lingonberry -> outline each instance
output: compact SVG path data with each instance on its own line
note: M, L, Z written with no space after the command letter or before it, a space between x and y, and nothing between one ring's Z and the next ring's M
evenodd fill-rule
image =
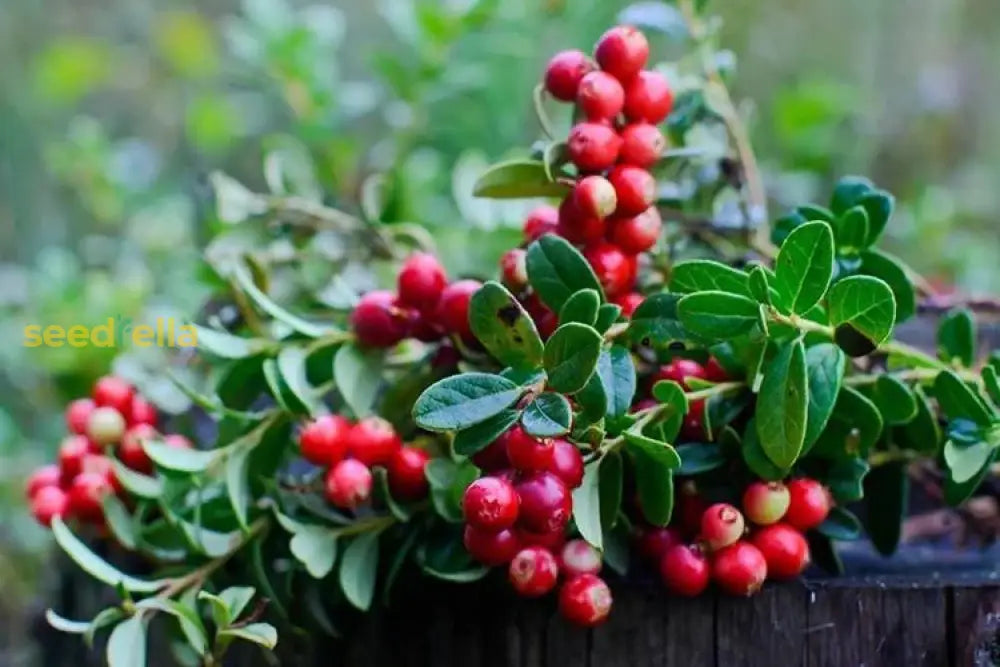
M431 358L430 364L432 368L439 371L444 370L449 371L456 368L462 357L459 351L453 345L445 343L439 346Z
M584 471L584 464L581 452L575 445L568 441L560 438L552 441L552 451L550 464L547 469L558 477L571 489L578 488L582 482Z
M519 521L527 530L543 533L560 531L564 529L572 514L572 497L566 484L557 476L549 472L545 471L531 474L517 484L516 489L521 501Z
M544 205L535 208L529 213L524 222L523 227L523 235L525 243L529 243L548 233L554 233L557 228L559 220L558 211L554 206Z
M87 427L87 436L95 443L102 446L117 442L120 440L126 429L126 423L124 418L118 410L112 407L97 407L90 416Z
M465 489L462 502L463 512L467 523L479 529L496 532L511 527L517 521L521 500L513 485L505 479L494 476L486 476L476 480Z
M579 169L584 172L596 172L605 170L613 166L617 160L621 146L622 140L614 128L604 124L588 122L584 122L576 125L571 129L567 141L567 149L570 160Z
M492 472L511 466L507 457L506 444L506 439L501 436L472 456L473 463L482 470L486 472Z
M758 591L763 584L768 574L767 564L760 550L751 543L744 541L739 541L714 554L712 558L712 578L721 589L729 594L741 596L748 596Z
M143 473L148 474L153 471L153 465L143 446L144 441L157 438L156 429L147 424L139 424L128 429L123 436L117 451L118 457L128 468Z
M508 251L502 255L500 262L503 283L513 292L520 292L528 285L528 278L526 264L526 250L519 248L515 248Z
M551 591L555 586L558 578L559 570L556 559L550 551L544 548L535 546L529 546L522 549L511 559L508 571L508 579L517 593L525 597L539 597Z
M373 478L370 469L363 463L354 459L343 459L334 465L327 473L325 480L325 494L328 501L335 506L344 509L354 509L367 500L371 494Z
M646 169L652 167L660 158L666 146L666 141L663 135L655 125L644 122L637 122L626 125L621 132L622 143L619 158L622 163Z
M704 421L706 404L704 399L692 401L689 406L689 410L682 423L681 432L681 438L688 441L698 441L704 439L706 435Z
M461 280L448 285L442 293L437 312L439 319L447 331L458 335L467 340L474 340L469 321L469 306L472 295L482 286L480 282L473 280Z
M546 68L544 78L545 88L552 96L561 101L570 102L576 99L580 83L584 76L596 68L588 56L579 50L567 50L558 53L550 60Z
M409 335L422 342L431 343L441 340L446 334L443 328L436 319L436 313L430 312L420 312L414 321Z
M612 302L621 307L622 311L622 315L626 318L631 318L634 314L637 308L641 305L645 298L642 294L635 292L629 292L615 297Z
M463 534L463 543L467 552L477 561L488 566L498 566L509 562L518 553L520 546L518 538L512 530L506 529L496 531L486 530L470 525L466 525Z
M103 497L112 493L113 489L106 475L99 472L85 471L76 476L69 487L68 494L68 502L69 513L84 521L91 522L100 521L103 516L102 501Z
M795 578L805 569L809 562L809 551L808 544L802 533L784 523L778 523L773 525L766 526L757 531L752 538L752 542L761 552L767 564L767 573L770 578L778 580Z
M596 575L588 574L583 574L569 580L562 585L559 594L559 609L564 618L577 625L584 627L594 627L604 622L610 613L612 605L612 597L610 589L604 581Z
M700 530L700 537L711 551L716 551L735 543L742 537L745 529L745 522L742 513L735 507L726 503L716 503L708 508L702 515Z
M549 469L552 463L554 447L551 440L538 439L530 435L520 426L516 425L504 433L501 437L505 443L508 461L516 469L522 471L536 471Z
M742 497L742 505L744 513L749 520L758 525L764 526L776 523L782 519L788 509L790 502L790 494L788 489L783 483L774 481L770 482L756 481L747 486Z
M375 290L362 295L351 314L350 322L357 339L362 345L379 348L386 348L394 346L408 336L418 314L409 308L401 307L392 293L384 290Z
M417 447L405 446L395 452L389 462L387 467L389 487L394 497L406 500L417 500L426 496L428 491L428 484L425 474L425 468L430 457L426 451Z
M132 386L122 378L108 375L98 379L92 390L92 398L97 406L114 408L122 415L127 416L131 406L134 390Z
M181 449L193 449L193 445L189 439L182 435L178 434L170 434L163 436L163 443L170 447Z
M670 592L685 597L695 597L703 592L709 584L711 567L708 560L697 546L683 544L674 544L665 551L659 562L659 570L663 583Z
M133 398L128 415L127 422L129 426L134 426L140 424L145 424L156 427L159 416L154 406L144 398L136 394Z
M338 415L324 415L306 424L301 430L299 436L299 446L302 457L313 464L326 467L331 466L341 460L347 455L352 426L346 418Z
M413 254L406 260L401 268L397 278L397 288L400 302L421 311L428 311L435 307L447 283L447 277L444 269L440 262L434 255L424 252L418 252Z
M638 552L645 559L653 563L658 563L669 548L683 543L683 536L678 528L652 526L641 529L638 539Z
M539 299L536 293L531 293L524 301L524 306L534 322L539 333L543 340L551 336L558 326L558 316Z
M92 399L86 398L82 398L71 401L68 405L65 414L65 419L68 430L72 433L81 435L85 434L90 415L96 407L95 403Z
M116 493L121 493L124 489L116 475L110 458L102 454L89 454L83 458L81 474L87 473L91 473L99 475L103 477L107 483L110 489Z
M69 495L57 486L51 485L40 488L30 499L30 507L32 515L42 526L50 527L53 518L65 516L69 508Z
M668 82L664 76L658 72L652 71L642 71L634 78L625 84L625 95L624 112L630 121L642 121L656 125L663 121L670 113L673 103L673 95Z
M710 357L704 367L706 379L715 383L724 382L730 380L729 374L726 370L715 357Z
M26 483L25 488L26 497L30 500L42 489L49 486L59 486L61 479L61 471L58 465L52 464L47 464L33 471L29 476Z
M680 527L687 536L695 536L700 529L701 519L708 506L708 502L694 487L693 482L682 485L677 496L677 519Z
M560 563L567 577L572 577L584 574L590 574L595 575L599 573L602 567L602 557L599 551L585 540L581 539L573 539L564 545L560 553Z
M675 358L670 363L661 366L655 373L653 377L653 383L664 380L673 381L681 385L682 388L689 390L688 378L706 379L706 375L704 367L699 363L693 360L680 358Z
M642 32L631 26L616 26L604 33L597 43L595 49L595 58L601 69L611 74L623 82L629 81L638 74L646 64L649 54L649 44Z
M92 451L88 438L78 435L67 437L61 442L58 453L58 460L63 482L67 484L81 472L84 457Z
M597 242L585 248L583 254L592 267L607 296L612 299L631 290L634 285L637 269L637 256L625 254L617 245L605 242Z
M521 546L536 546L545 548L554 553L559 552L567 542L566 532L562 530L540 533L524 529L523 527L517 526L514 530Z
M576 212L585 217L604 219L616 210L617 200L615 189L611 182L599 175L591 175L583 178L575 185L572 195Z
M373 416L362 419L352 426L348 434L348 445L350 456L354 458L368 466L386 465L392 457L402 446L402 440L390 423L379 417Z
M577 206L575 197L571 194L564 199L559 208L559 222L557 233L573 243L582 244L603 238L606 228L606 224L604 218L591 215L585 215Z
M807 531L820 525L825 521L830 511L832 502L828 490L817 481L810 478L800 478L791 481L787 484L790 499L788 508L783 518L784 522L801 531Z
M648 210L656 198L656 183L654 177L645 169L629 165L618 165L611 170L608 176L609 182L613 185L617 198L616 215L622 217L636 216Z
M662 220L658 210L652 206L636 216L613 217L609 220L610 240L626 253L635 254L647 251L653 247L659 238L662 228Z
M614 76L602 71L594 71L585 75L580 82L577 95L577 106L588 120L597 122L613 120L622 110L624 103L624 90L621 84Z

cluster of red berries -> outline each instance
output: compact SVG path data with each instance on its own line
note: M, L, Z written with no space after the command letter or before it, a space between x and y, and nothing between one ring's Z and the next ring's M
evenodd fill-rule
M565 617L578 624L590 626L601 623L610 611L611 595L607 586L597 575L601 567L601 555L583 540L566 541L566 531L573 509L571 491L582 483L584 468L583 458L578 448L565 439L537 439L518 426L514 426L473 457L473 461L488 474L475 481L465 490L462 503L465 520L464 545L474 559L488 566L508 565L510 582L518 593L531 597L543 596L555 587L561 570L566 579L560 592L560 607Z
M482 284L474 280L461 280L449 283L445 270L437 258L426 252L416 252L406 260L398 273L396 294L386 290L371 291L362 296L351 313L351 326L361 345L379 348L391 347L410 337L426 342L436 342L450 335L456 335L468 343L474 342L468 319L469 301Z
M58 463L48 464L34 471L27 480L27 494L33 516L43 525L48 526L54 517L72 517L90 523L103 522L102 497L110 493L123 493L109 458L114 456L130 469L146 474L153 473L153 465L143 447L145 440L156 439L172 447L191 448L191 443L184 436L176 434L161 435L156 429L158 417L155 408L127 382L115 376L104 376L95 383L91 397L76 399L67 406L65 419L70 435L63 440L58 450Z
M380 466L386 469L391 494L396 499L409 501L422 499L428 492L428 483L425 476L425 468L430 457L426 451L417 447L403 445L402 440L389 422L377 417L369 417L353 422L340 415L327 415L311 421L302 428L298 438L302 457L314 464L328 469L324 486L325 496L331 504L343 509L355 509L371 497L373 482L372 468Z
M734 595L748 596L758 591L766 579L785 580L799 576L809 563L809 548L803 533L820 525L828 516L832 503L829 493L818 481L800 477L787 483L757 481L746 487L742 499L742 511L727 503L706 504L702 498L689 490L678 497L678 526L646 529L640 537L639 550L644 557L657 564L664 584L674 594L690 597L700 595L713 580L722 591ZM753 526L747 538L747 519ZM693 543L686 539L694 535Z
M677 358L655 369L649 380L649 388L661 381L674 381L686 391L692 390L689 379L703 380L714 383L730 381L729 373L712 356L704 365L691 359ZM704 399L691 401L683 423L680 435L683 441L702 441L706 436L704 425L706 403ZM635 412L659 404L653 398L647 398L637 402L634 408Z

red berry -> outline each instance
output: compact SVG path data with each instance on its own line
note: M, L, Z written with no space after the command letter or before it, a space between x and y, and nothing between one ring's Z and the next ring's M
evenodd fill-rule
M631 290L634 285L637 271L637 258L633 255L627 255L615 245L605 242L598 242L585 248L583 254L592 267L607 296L612 299Z
M84 436L69 436L63 440L60 446L58 454L58 459L63 482L68 483L80 473L82 469L82 463L85 456L90 453L90 444L88 439Z
M562 585L559 594L559 611L566 619L575 624L584 627L594 627L604 622L610 613L612 605L612 595L606 583L596 575L584 574L573 578Z
M554 553L559 552L566 543L566 532L561 530L554 532L539 533L527 530L522 527L516 527L514 530L519 542L523 546L536 546L545 548Z
M524 307L532 318L540 335L544 340L551 336L558 326L558 316L543 303L541 301L535 293L531 293L524 301Z
M677 528L671 527L660 527L654 526L642 529L638 539L638 551L643 558L657 564L670 547L684 543L683 536Z
M584 471L584 464L581 452L573 443L563 439L554 439L552 445L551 460L547 470L558 477L571 489L578 488L582 482Z
M612 214L617 209L617 199L614 186L604 176L593 175L582 178L575 186L572 195L574 208L577 214L589 218L603 219Z
M59 487L61 479L61 471L58 465L52 464L47 464L33 471L29 476L25 488L26 496L30 501L42 488L53 486Z
M344 459L334 465L328 472L325 479L325 494L328 501L335 506L344 509L354 509L367 500L371 494L373 478L370 469L363 463L354 459Z
M90 415L96 407L95 403L92 399L86 398L81 398L73 401L68 404L65 414L65 419L67 427L71 433L82 435L85 434Z
M807 541L800 532L785 524L779 523L762 528L752 537L752 543L760 550L766 562L768 576L772 579L778 580L794 578L801 574L809 562L809 550Z
M789 506L783 518L784 522L803 532L819 526L826 520L832 505L830 494L818 481L808 478L801 478L790 481L787 486L790 498Z
M414 338L422 342L431 343L439 341L447 335L444 330L436 320L436 313L428 312L421 312L415 319L410 334Z
M622 110L624 103L624 90L621 84L614 76L602 71L594 71L585 75L580 82L577 94L577 105L587 119L596 122L613 120Z
M569 489L560 478L548 472L537 472L522 480L516 487L520 500L520 515L519 520L522 526L531 531L543 533L562 531L570 519L572 512L572 499Z
M646 37L637 29L631 26L617 26L610 29L599 39L595 48L595 58L601 69L610 73L621 81L626 82L632 79L646 64L649 54L649 46Z
M367 466L386 465L392 457L402 446L402 440L393 427L389 422L379 417L366 417L352 426L348 434L349 452L351 456Z
M648 210L656 199L656 183L654 178L649 172L642 168L629 165L618 165L609 172L608 179L613 186L617 197L616 215L620 217L636 216Z
M518 519L520 499L512 484L505 479L493 476L486 476L474 481L464 492L462 504L466 522L479 529L496 532L511 527Z
M439 371L444 370L450 371L456 368L462 357L456 348L450 344L441 344L432 357L430 363L432 368Z
M158 435L155 428L147 424L139 424L127 430L121 440L118 450L118 457L128 468L142 473L149 474L153 471L153 465L151 460L144 449L143 444L146 440L155 439Z
M550 551L541 547L529 546L518 552L510 562L508 573L509 581L517 593L525 597L539 597L547 593L554 588L557 581L559 570L556 559Z
M69 507L68 495L57 486L46 486L41 488L30 498L30 507L32 515L42 525L47 527L51 525L52 519L57 516L61 517L67 514Z
M520 548L519 540L512 530L506 529L495 532L478 528L472 525L467 525L464 530L463 537L463 543L467 552L477 561L488 566L498 566L509 562L518 552Z
M97 406L110 407L115 409L122 415L127 415L131 407L134 390L130 384L121 378L109 375L101 378L95 383L92 393L92 397Z
M401 268L397 278L397 286L400 303L422 311L427 311L435 307L447 283L447 278L444 268L436 257L428 253L418 252L413 254L406 260Z
M702 515L700 536L710 550L716 551L735 543L742 537L745 529L745 522L742 513L734 506L724 503L718 503L710 506Z
M528 215L523 225L523 235L526 242L534 241L547 233L554 233L558 225L559 217L557 209L551 206L543 205L532 210Z
M613 166L617 161L622 141L617 132L610 126L598 123L584 122L576 125L571 129L567 140L568 154L573 164L583 172L591 172L602 171Z
M758 591L765 581L768 571L766 562L760 550L748 542L740 541L725 548L713 555L712 562L712 578L722 590L733 595L748 596Z
M552 96L561 101L570 102L576 98L580 83L584 76L596 68L588 56L581 51L575 50L568 50L557 53L548 63L544 77L545 87Z
M619 158L622 163L648 169L654 165L660 158L666 147L666 141L663 135L655 125L643 122L637 122L628 124L621 132L622 144Z
M680 527L689 536L695 536L700 529L701 519L709 504L701 494L694 490L693 484L689 487L686 483L681 488L677 498L678 507L676 513Z
M338 415L324 415L306 424L301 430L299 436L299 445L302 457L313 464L326 467L331 466L341 460L347 455L349 438L352 434L352 426L346 418Z
M595 575L599 573L602 567L602 556L597 549L583 539L574 539L564 545L560 553L560 562L567 577L572 577L584 574L590 574Z
M627 318L631 318L637 309L646 298L641 294L636 292L629 292L616 297L611 301L622 308L622 315Z
M179 434L170 434L163 436L164 444L170 447L181 449L193 449L193 446L190 440L184 436Z
M584 215L578 208L574 196L571 194L564 199L559 208L559 223L557 233L573 243L585 243L601 239L605 235L606 225L605 220L600 217Z
M654 71L642 71L633 79L625 84L625 95L624 112L630 121L642 121L656 125L663 121L670 113L673 103L673 95L668 82L662 74Z
M391 291L376 290L364 294L356 305L350 317L351 326L361 345L379 348L386 348L394 346L408 336L417 317L416 311L400 306Z
M516 425L500 436L506 447L507 457L513 467L520 471L536 471L549 469L552 464L554 447L551 440L542 440L534 437L525 432L521 426Z
M506 252L501 258L500 262L502 278L504 285L514 292L520 292L528 285L528 278L526 264L526 250L519 248L514 248Z
M462 280L449 284L443 291L438 307L438 318L447 331L459 335L468 341L474 339L469 321L469 306L472 295L482 286L480 282L473 280Z
M688 412L683 421L681 429L681 439L688 441L698 441L704 439L706 435L704 426L705 408L705 400L697 400L690 403Z
M103 516L102 499L105 495L112 493L113 489L106 475L99 472L84 471L75 477L68 490L69 508L69 513L87 522L99 522Z
M115 474L111 459L102 454L89 454L83 458L81 474L86 473L92 473L100 475L104 477L109 487L116 493L120 493L124 490Z
M687 382L688 378L706 379L706 373L704 367L696 361L680 358L676 358L669 363L660 367L653 376L653 383L660 381L672 381L680 384L683 389L690 390L690 386Z
M660 573L664 584L669 591L677 595L688 597L695 597L703 592L708 586L710 577L710 566L708 561L698 548L690 545L676 544L668 548L663 555L659 563Z
M763 526L776 523L782 519L788 509L790 502L790 494L787 487L782 482L770 482L756 481L747 486L742 497L742 505L744 513L751 522Z
M406 500L417 500L426 496L428 491L428 484L425 474L425 469L430 456L425 450L410 446L405 446L396 451L393 455L387 467L389 487L394 497Z
M658 210L651 206L638 215L629 217L614 217L609 220L610 240L625 252L631 254L638 254L650 250L658 241L662 228L662 220Z
M87 427L87 436L95 443L102 446L117 442L122 438L126 428L126 422L123 416L117 409L110 407L98 407L91 413Z
M147 424L154 427L157 425L158 417L155 407L141 396L135 395L132 400L131 407L128 414L128 426L134 426L140 424Z
M728 371L726 371L715 357L710 357L704 367L705 371L706 379L716 383L729 381L730 377Z
M486 472L492 472L511 466L507 457L506 444L506 439L501 436L472 456L473 463L482 470Z

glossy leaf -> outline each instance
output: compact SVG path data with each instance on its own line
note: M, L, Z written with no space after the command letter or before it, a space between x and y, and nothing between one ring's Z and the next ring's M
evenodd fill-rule
M473 194L477 197L500 199L512 198L517 199L536 197L560 197L569 191L569 186L550 180L545 162L533 160L517 160L497 164L491 167L478 178L473 188Z
M855 254L867 247L867 240L869 236L869 224L867 212L862 206L854 206L845 212L836 223L836 239L838 251L848 254Z
M836 346L827 342L810 347L806 351L806 361L808 381L808 400L807 423L803 447L809 449L825 428L833 412L841 387L846 366L845 354Z
M938 326L937 341L939 356L942 360L949 364L956 360L966 367L971 367L975 361L976 349L976 328L973 314L966 308L951 311L942 318Z
M755 266L750 270L747 280L747 284L752 298L758 302L769 306L773 305L773 301L769 279L767 272L762 266Z
M146 647L147 643L146 628L142 615L136 615L118 624L112 631L109 637L106 649L107 662L109 667L135 667L146 664Z
M882 434L884 423L880 412L873 402L852 387L844 386L838 395L833 414L811 451L825 458L837 459L852 457L858 455L866 456Z
M378 532L367 532L356 536L345 550L339 570L339 582L346 598L350 604L362 611L366 611L370 608L374 593L379 555L379 549Z
M913 450L929 456L936 457L942 443L942 435L937 416L934 412L922 387L916 386L913 390L913 394L916 404L916 412L913 418L905 424L894 429L894 440L900 447Z
M666 444L639 435L626 432L627 451L632 458L639 506L645 519L652 525L665 526L671 519L674 501L673 473L680 465L680 460L673 448Z
M759 305L748 297L715 291L708 291L688 295L682 298L677 305L677 315L686 330L698 336L713 340L724 340L737 337L750 331L759 322Z
M834 540L842 541L857 540L860 536L862 528L860 520L851 512L841 507L833 507L830 512L827 518L816 530L822 534Z
M525 408L521 418L522 425L528 434L541 438L551 438L561 436L567 433L570 429L572 421L572 410L568 400L561 394L550 392L545 392L540 395Z
M578 323L568 323L559 327L546 343L544 351L544 364L548 377L548 387L554 391L571 394L583 389L596 369L603 341L602 336L591 327Z
M523 388L503 377L486 373L466 373L445 378L431 385L419 398L413 408L414 419L421 428L433 431L461 430L480 423L494 416L513 405L523 392Z
M559 322L563 324L570 322L578 322L593 327L597 321L601 303L600 295L596 290L586 289L575 292L567 299L559 313Z
M862 196L858 202L867 212L869 224L869 235L867 241L868 246L874 245L880 238L894 209L895 199L891 194L883 190L874 190Z
M556 313L560 311L567 300L575 293L581 290L591 289L603 296L603 291L590 265L579 251L563 238L548 234L531 243L527 251L526 264L530 284L543 302Z
M852 276L836 283L828 294L829 318L836 331L838 345L851 356L864 356L879 346L891 335L896 318L895 300L892 291L884 281L870 276Z
M833 214L839 216L852 207L860 203L864 196L871 192L874 186L869 179L858 176L845 176L840 179L836 185L832 194L830 209Z
M475 425L460 431L456 435L453 442L453 447L456 454L469 457L484 449L517 422L521 415L520 410L506 409Z
M574 522L582 538L599 549L603 549L603 532L601 522L600 484L600 469L602 458L586 464L582 484L572 492L573 504L573 516Z
M834 462L827 469L824 482L829 489L835 500L839 503L848 503L857 501L862 499L864 494L863 487L863 480L870 470L868 461L859 457L854 457Z
M951 480L957 484L961 484L974 478L992 457L996 448L983 440L972 444L963 444L953 440L947 440L943 449L943 457L948 469Z
M748 277L746 273L719 262L708 260L688 260L676 264L672 270L670 280L670 290L675 293L684 294L707 291L720 291L747 297L753 298L748 282Z
M934 394L942 411L949 419L966 418L982 426L989 426L993 421L991 413L971 388L963 382L961 378L951 370L945 370L938 375L934 384Z
M219 633L220 637L227 637L241 639L261 646L269 650L273 649L277 645L278 639L277 631L271 624L260 622L240 626L227 628Z
M534 322L517 299L505 288L497 282L491 281L484 284L471 298L469 314L470 325L477 340L499 361L506 366L526 368L537 368L542 362L543 344Z
M122 585L127 590L137 593L148 593L156 591L164 585L164 581L154 581L142 580L122 573L96 554L85 544L79 540L59 517L55 517L52 521L51 529L55 541L66 554L83 570L93 578L110 586Z
M741 453L743 460L752 473L759 478L769 481L779 481L785 478L789 472L789 468L777 465L769 458L762 445L758 434L757 419L751 419L744 434L741 444Z
M897 461L885 464L872 469L865 479L864 483L867 512L865 523L866 528L873 544L880 553L887 556L895 552L902 533L902 522L907 511L909 494L909 478L906 472L906 463Z
M681 476L691 476L717 469L726 464L727 459L719 445L712 443L690 443L677 446L676 451L681 460L681 464L676 473Z
M356 418L362 418L370 415L380 386L384 364L384 355L377 351L368 351L352 344L345 344L339 348L334 358L333 376L339 392Z
M782 245L775 263L775 288L779 294L780 304L794 313L803 314L818 303L826 293L833 275L834 265L834 247L832 231L827 223L819 221L813 221L800 226L791 233Z
M917 414L918 407L916 396L907 384L892 375L886 374L878 377L875 383L871 388L870 396L882 414L885 422L890 425L899 425L909 423Z
M666 293L657 293L649 296L641 303L632 316L629 329L629 338L638 343L654 343L664 345L677 341L682 341L687 338L687 334L681 322L677 312L677 306L682 297L676 294Z
M757 413L757 431L763 451L776 466L785 469L790 468L802 450L805 439L809 400L805 353L802 341L797 340L780 345L777 355L767 366L759 395L759 403L766 408Z
M612 417L619 417L628 413L636 393L636 371L630 351L626 347L615 345L610 348L602 351L598 361L597 372L600 376L607 396L607 416Z
M975 476L965 482L959 483L952 480L950 476L946 477L944 487L944 497L946 502L951 506L959 506L971 497L982 484L987 475L989 474L993 463L997 458L998 454L998 450L994 448L984 465Z
M901 260L887 253L874 249L863 252L861 256L862 261L861 268L862 273L882 280L891 288L896 304L896 324L902 322L912 317L916 312L916 293Z

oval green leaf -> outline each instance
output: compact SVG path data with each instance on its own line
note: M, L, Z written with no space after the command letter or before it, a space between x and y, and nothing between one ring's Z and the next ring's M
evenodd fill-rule
M503 199L508 198L559 197L564 195L570 190L569 186L550 179L545 162L533 160L517 160L497 164L491 167L478 178L473 188L473 195L478 197Z
M506 288L494 281L488 281L470 298L469 319L473 334L493 356L505 366L524 368L536 368L542 363L543 344L534 322L519 302Z
M808 382L804 346L800 339L780 345L777 356L767 365L758 398L757 431L762 449L770 460L779 468L788 469L794 464L804 444L808 411Z
M557 392L571 394L583 389L596 369L603 341L602 337L594 328L578 323L571 322L560 326L544 346L544 364L548 377L548 387Z
M550 392L545 392L540 395L525 408L521 418L522 425L527 433L539 438L551 438L561 436L569 432L572 422L572 410L568 400L561 394Z
M802 314L820 302L826 293L834 273L834 246L833 235L829 224L822 221L814 221L801 225L792 231L782 245L775 263L775 287L782 305L794 313Z
M499 413L514 404L523 392L523 388L503 377L486 373L466 373L440 380L426 389L417 400L413 408L414 419L421 428L433 431L461 430L482 422Z
M750 331L758 323L760 314L759 304L747 297L718 291L706 291L685 296L677 304L677 314L685 330L698 336L713 340L724 340L737 337Z

